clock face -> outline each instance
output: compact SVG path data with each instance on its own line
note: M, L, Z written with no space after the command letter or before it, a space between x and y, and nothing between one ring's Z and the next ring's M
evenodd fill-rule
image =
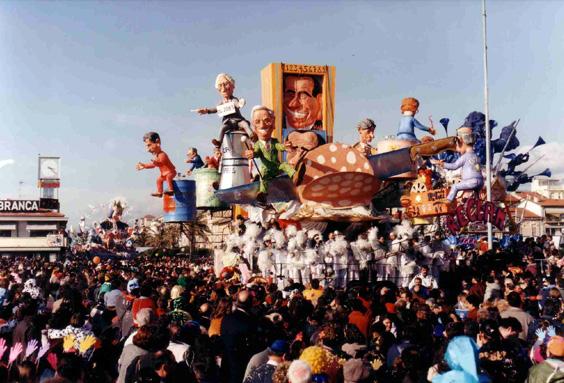
M59 179L59 163L58 159L44 158L46 159L40 159L40 178L45 179Z

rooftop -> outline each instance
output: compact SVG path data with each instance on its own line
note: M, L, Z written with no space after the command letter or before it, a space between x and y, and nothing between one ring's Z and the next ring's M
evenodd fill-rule
M519 208L517 208L513 211L510 210L512 215L513 216L518 219L521 219L521 217L524 219L542 219L542 217L527 209Z
M543 200L538 202L539 204L540 205L544 207L564 207L564 200L560 199L545 199Z

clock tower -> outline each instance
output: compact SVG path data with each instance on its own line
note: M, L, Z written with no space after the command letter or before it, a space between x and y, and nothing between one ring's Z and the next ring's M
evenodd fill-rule
M59 211L60 206L58 192L60 185L60 157L53 157L39 156L38 161L38 184L40 191L40 207L46 209Z

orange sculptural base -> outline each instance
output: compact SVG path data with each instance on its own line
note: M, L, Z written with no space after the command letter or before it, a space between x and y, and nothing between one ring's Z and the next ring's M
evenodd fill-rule
M408 215L412 217L430 217L444 215L451 213L453 209L451 203L446 198L450 189L444 188L442 189L438 189L420 192L411 192L409 196L409 204L406 202Z

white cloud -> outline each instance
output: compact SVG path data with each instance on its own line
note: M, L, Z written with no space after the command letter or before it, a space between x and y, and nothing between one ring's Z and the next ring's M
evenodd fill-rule
M15 163L14 159L7 159L3 160L0 160L0 168L2 168L6 166L11 165Z
M564 143L553 142L538 147L532 150L530 154L530 158L528 164L523 165L518 169L522 169L527 167L531 164L538 160L538 161L527 170L527 174L531 175L539 173L548 168L552 171L552 178L564 178Z

